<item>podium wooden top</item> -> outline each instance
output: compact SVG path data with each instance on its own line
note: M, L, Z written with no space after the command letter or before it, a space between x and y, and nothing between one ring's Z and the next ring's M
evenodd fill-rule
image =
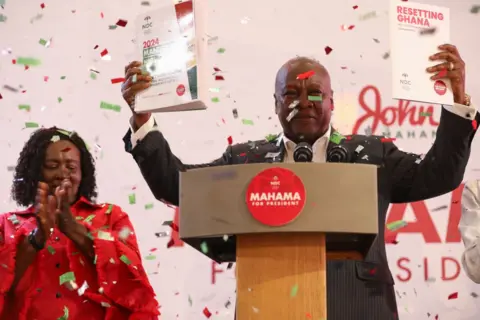
M299 163L289 164L277 163L273 164L266 163L262 164L247 164L195 169L180 173L180 217L179 221L180 237L184 239L193 238L204 238L253 233L289 232L314 232L376 235L378 231L377 167L373 165L334 163ZM251 179L263 170L274 167L287 168L295 173L302 181L306 190L306 203L300 216L289 224L278 227L267 226L255 220L246 206L246 189Z

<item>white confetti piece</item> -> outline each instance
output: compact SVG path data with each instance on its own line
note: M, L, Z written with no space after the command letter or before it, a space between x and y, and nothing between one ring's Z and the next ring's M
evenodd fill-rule
M82 296L89 287L87 282L85 280L84 282L80 288L78 290L78 292L77 290L79 296Z
M300 111L296 108L292 110L289 114L286 119L287 122L290 122L293 118L293 117Z

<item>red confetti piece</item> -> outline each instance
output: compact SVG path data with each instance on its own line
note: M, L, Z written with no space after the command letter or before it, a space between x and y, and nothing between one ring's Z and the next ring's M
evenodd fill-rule
M444 69L442 70L438 73L438 77L440 78L444 78L447 74L447 71L448 70Z
M102 15L100 15L103 20L104 16L103 12L102 11L101 14Z
M351 140L352 138L352 136L347 136L346 138L347 140ZM332 110L333 110L333 109L332 108Z
M239 154L240 157L243 156L247 155L246 154L244 151L243 153Z
M44 81L47 82L48 82L49 78L48 76L44 76Z
M206 306L203 310L203 314L208 318L209 318L213 315L212 314L208 309Z
M370 270L369 273L371 275L375 275L377 271L377 270L378 269L374 268Z
M97 44L94 48L95 51L99 46Z
M346 70L348 68L346 66L342 66L341 68L342 70Z
M43 10L45 8L45 4L43 3L42 2L40 6Z
M354 25L350 25L348 28L348 30L351 30L355 28L355 26Z
M312 318L311 314L307 312L306 315L307 319L312 319Z
M458 297L458 292L455 292L453 293L448 296L448 300L457 299Z
M25 71L29 69L29 66L27 65L25 65L24 69Z
M221 81L225 80L223 76L220 75L216 75L215 78L216 81Z
M12 64L16 64L16 60L14 58L12 61Z
M157 248L154 248L150 249L150 252L154 252L157 251Z
M354 6L353 7L354 10L358 9L358 5L356 5Z
M232 145L233 143L233 139L230 135L227 139L229 145Z
M117 26L124 27L127 25L128 21L123 19L119 19L116 23Z
M22 90L21 93L26 93L28 91L26 90Z
M123 83L125 80L125 78L113 78L112 80L111 78L111 83L114 84L119 83Z
M381 138L381 142L392 142L396 140L396 138Z
M3 97L0 93L0 99L3 99Z
M330 54L333 50L331 47L327 46L326 46L324 50L325 50L326 55Z
M304 80L309 78L315 74L316 73L312 70L305 72L298 75L296 79L299 80Z
M173 246L174 246L175 242L173 238L171 239L170 240L167 244L167 248L169 248Z
M478 124L476 120L473 120L472 122L472 126L474 130L477 130Z
M108 54L108 50L106 49L104 49L101 53L101 55L102 57Z
M214 71L217 72L221 72L221 70L219 68L215 67L213 67Z

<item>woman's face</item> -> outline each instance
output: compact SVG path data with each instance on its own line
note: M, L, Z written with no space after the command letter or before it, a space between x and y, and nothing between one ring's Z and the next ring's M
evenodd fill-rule
M81 156L80 152L74 144L67 140L60 140L50 144L46 151L45 160L43 164L42 171L43 181L49 185L49 191L53 194L56 188L61 184L64 179L70 180L72 187L69 192L68 197L70 203L76 202L79 187L81 183L82 172L81 171Z

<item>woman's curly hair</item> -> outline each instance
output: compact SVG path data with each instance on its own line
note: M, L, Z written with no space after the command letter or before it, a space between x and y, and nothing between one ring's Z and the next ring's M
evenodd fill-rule
M34 131L21 151L15 170L13 184L11 190L12 197L18 205L26 207L35 203L38 182L42 180L42 169L46 154L46 150L52 142L52 137L57 136L62 140L67 140L74 144L80 152L81 156L81 163L82 177L77 196L82 196L90 201L94 201L97 195L95 173L95 162L84 141L78 134L54 127L49 128L44 128Z

